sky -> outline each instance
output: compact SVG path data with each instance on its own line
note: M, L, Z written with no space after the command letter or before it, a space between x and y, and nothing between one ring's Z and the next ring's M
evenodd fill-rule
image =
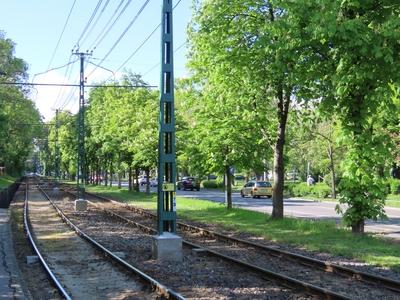
M113 71L117 80L126 69L143 75L143 79L151 85L159 86L160 70L160 31L159 27L143 46L137 50L161 22L161 0L0 0L1 5L0 16L0 30L16 44L15 56L23 59L28 64L29 81L36 83L48 83L79 84L79 65L78 56L70 54L79 47L80 52L93 51L92 55L88 57L85 73L87 85L114 78ZM79 88L35 86L30 96L47 122L53 117L57 108L77 112ZM185 67L187 50L185 45L187 25L191 17L191 0L173 0L173 5L177 5L174 11L174 48L175 78L187 77L187 71ZM132 58L123 66L121 65L133 54ZM109 31L107 25L115 22ZM97 6L97 12L89 23ZM125 11L117 18L126 5ZM102 39L102 33L107 33ZM88 89L86 89L86 99L88 94ZM102 66L96 68L94 64Z

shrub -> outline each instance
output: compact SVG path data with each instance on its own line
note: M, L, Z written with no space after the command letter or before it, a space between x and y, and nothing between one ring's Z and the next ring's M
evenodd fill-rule
M330 187L325 183L318 183L311 187L311 191L312 195L316 196L320 198L326 198L330 196L331 194L331 187Z
M296 197L303 196L309 194L310 190L310 188L306 183L302 182L303 183L298 183L293 185L292 190L292 195Z
M309 186L304 182L296 184L294 184L291 188L291 195L294 196L298 197L310 195L315 196L321 198L327 198L331 193L331 189L327 184L323 183L316 183L315 185Z
M393 178L389 178L391 179L388 179L388 184L390 189L390 193L393 194L400 194L400 179Z
M224 186L223 182L222 181L214 180L204 180L202 183L204 188L214 189L219 188L223 188Z
M294 195L293 189L298 183L289 182L285 182L284 187L284 194L287 195L291 196Z

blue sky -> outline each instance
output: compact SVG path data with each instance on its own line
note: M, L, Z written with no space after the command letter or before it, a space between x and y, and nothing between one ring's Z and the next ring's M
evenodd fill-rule
M52 83L77 83L79 79L79 62L72 63L69 68L62 68L39 75L34 75L50 69L65 65L70 62L72 50L78 41L96 6L101 1L98 11L85 35L80 39L80 51L93 50L93 44L122 1L118 14L126 4L130 2L125 11L94 51L90 61L95 64L99 64L134 18L147 0L76 0L75 4L53 60L51 59L74 0L13 0L11 1L2 1L0 13L0 30L4 31L7 37L14 41L16 45L16 56L25 60L29 66L30 81ZM106 59L101 63L102 67L116 71L150 34L160 22L161 0L150 0L140 15ZM159 66L152 69L160 60L160 30L158 29L139 51L131 58L127 64L116 73L117 78L125 68L137 73L145 74L144 79L152 85L159 85ZM31 97L35 102L42 114L47 120L53 116L55 109L60 108L76 111L78 100L77 89L53 87L37 87L32 93ZM174 49L184 45L186 38L186 29L191 17L191 0L182 0L174 11ZM186 58L186 46L182 46L175 54L175 77L184 77L188 75L185 68ZM85 71L85 75L89 75L88 84L106 79L112 76L110 72L100 68L96 68L89 64ZM179 0L174 0L173 5L177 4ZM78 58L73 56L72 61ZM103 9L101 16L97 19ZM96 26L91 26L96 22Z

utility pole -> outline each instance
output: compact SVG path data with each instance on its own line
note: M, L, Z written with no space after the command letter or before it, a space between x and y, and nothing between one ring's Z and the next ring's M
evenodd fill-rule
M158 234L154 239L153 250L153 256L157 259L178 261L182 259L182 239L176 235L176 161L175 154L176 150L175 141L174 91L174 84L173 43L173 11L172 0L163 0L161 18L161 67L160 82L159 123L158 156L158 196L157 200Z
M78 124L77 128L78 134L78 153L77 176L77 187L78 201L80 200L85 201L85 185L86 175L85 152L85 125L84 121L85 117L85 105L84 92L85 84L84 69L84 65L85 57L91 55L91 53L85 53L76 51L73 54L80 56L80 84L79 101ZM82 206L82 210L86 210L86 201ZM75 203L75 207L78 207L77 203Z
M59 144L58 134L59 132L59 111L60 110L56 109L56 113L55 136L55 174L56 182L58 183L60 179L60 163Z

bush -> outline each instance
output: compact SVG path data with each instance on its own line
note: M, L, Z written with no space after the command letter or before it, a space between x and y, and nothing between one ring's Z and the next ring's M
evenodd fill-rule
M206 188L213 189L220 188L224 188L224 185L222 181L214 180L204 180L202 183L203 187Z
M291 196L294 196L293 188L299 183L287 182L285 182L284 187L284 194Z
M388 184L390 189L390 193L393 194L400 194L400 179L393 178L389 178L391 179L388 179Z
M311 191L311 186L308 186L307 183L303 182L299 183L298 183L293 186L292 189L293 196L300 197L298 196L302 196L309 195Z
M296 184L295 184L290 187L291 189L291 195L294 196L298 197L312 195L310 196L315 196L321 198L325 198L329 197L331 193L331 189L327 184L323 183L316 183L315 185L309 186L304 182Z
M326 198L330 196L331 194L331 187L330 187L324 183L318 183L311 187L312 189L311 191L312 195L316 196L320 198Z

